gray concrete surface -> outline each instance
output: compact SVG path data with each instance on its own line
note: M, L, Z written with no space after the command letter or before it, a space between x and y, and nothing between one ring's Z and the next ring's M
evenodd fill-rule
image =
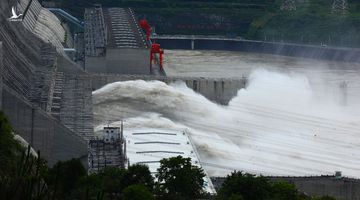
M113 49L111 48L107 50L106 61L106 69L107 73L131 74L149 74L150 72L149 68L150 64L150 58L149 60L150 54L149 49Z
M41 153L41 157L47 160L50 166L54 165L57 161L66 160L73 158L78 158L87 155L87 145L85 141L55 119L51 117L45 112L38 108L33 106L24 99L9 88L5 86L3 92L3 111L8 117L17 134L21 136L36 150L40 150Z
M85 61L85 70L90 73L107 73L106 70L106 57L98 57L86 56Z
M360 179L355 179L343 177L338 178L334 176L310 176L308 177L266 177L272 181L285 181L295 185L298 190L310 196L324 196L328 195L333 197L339 200L360 200ZM211 177L212 181L216 189L219 190L225 180L225 177Z
M149 65L150 67L150 61L149 59L150 53L148 49L119 49L111 48L107 50L106 56L102 57L93 57L87 56L85 60L85 70L91 73L99 73L120 74L150 74Z
M13 22L7 20L11 15L11 7L14 6L14 2L9 0L0 1L0 39L3 49L2 53L3 61L1 76L3 81L2 97L1 99L2 109L8 117L16 132L31 144L36 150L40 150L44 158L52 165L57 161L86 156L87 152L87 145L84 139L89 135L93 135L92 126L92 116L91 85L90 78L82 77L87 74L68 59L51 47L52 43L43 42L39 36L34 34L32 30L37 22L40 13L41 7L37 0L25 0L19 1L19 12L23 12L27 7L28 9L23 21ZM53 117L54 100L54 88L58 91L56 98L62 99L60 107L61 117L57 119ZM59 73L65 73L66 81L65 79L66 87L61 87L55 84ZM44 28L43 32L37 32L37 34L50 34L45 30L57 28L45 23L50 27ZM75 124L71 127L69 121ZM63 93L67 98L63 98Z
M96 8L86 9L84 18L85 22L85 71L92 73L127 74L150 74L150 50L148 47L141 30L138 25L133 13L130 9L122 8L110 8L94 7Z
M339 178L332 176L316 176L314 177L269 177L273 181L286 181L295 185L299 191L305 192L307 194L313 196L323 196L328 195L334 197L338 200L360 200L360 179L352 179L343 177Z
M65 73L63 85L61 105L60 114L60 119L62 123L76 133L77 135L86 140L92 139L94 137L93 124L92 96L92 92L91 79L88 75L73 75Z

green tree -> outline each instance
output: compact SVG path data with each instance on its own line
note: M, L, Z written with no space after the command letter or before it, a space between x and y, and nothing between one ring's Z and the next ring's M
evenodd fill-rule
M135 165L131 165L128 169L125 174L124 181L126 184L126 186L133 185L142 185L146 186L149 191L153 191L154 183L153 177L148 167L149 166L137 164Z
M272 182L265 177L252 175L247 173L237 172L236 171L227 176L224 182L218 192L216 199L221 200L266 200L318 200L336 200L332 197L326 196L320 198L316 197L312 198L300 192L296 189L295 185L282 181Z
M337 200L333 197L329 196L324 196L322 197L315 197L311 199L313 200Z
M105 193L105 196L109 198L109 199L120 198L122 190L127 187L127 185L124 181L124 177L126 173L126 170L117 168L115 167L108 167L98 174L98 176L100 176L101 183L101 187Z
M290 184L288 183L283 181L279 181L272 184L272 199L275 200L295 200L299 199L299 194L295 186L296 185Z
M61 199L71 198L70 197L71 193L76 189L78 183L82 177L86 176L86 171L79 159L70 159L72 160L65 161L61 161L57 163L49 170L49 174L47 180L47 181L56 191L56 196Z
M91 174L91 175L83 177L80 179L75 190L72 192L71 197L73 199L103 199L101 198L96 198L99 196L103 197L104 196L104 192L101 185L101 176L100 176L97 174Z
M270 199L271 195L272 188L270 182L265 177L259 176L259 177L249 174L245 174L241 172L233 172L231 175L227 176L223 184L218 193L217 198L222 200L225 199L229 199L231 196L236 195L242 196L244 200L259 200Z
M197 199L203 194L203 187L205 174L203 170L200 168L191 164L191 158L184 158L180 156L171 158L165 159L160 160L160 167L156 176L158 179L158 190L162 199L184 199L188 200Z
M130 186L129 186L123 190L123 200L154 200L153 194L148 190L148 188L143 185L132 185Z
M143 165L132 165L127 170L114 167L108 167L104 169L98 173L87 176L82 178L78 185L78 187L73 197L79 199L85 196L93 198L97 197L102 192L105 199L121 199L123 190L131 185L141 185L145 187L148 192L153 190L154 181L149 170L147 166Z
M240 195L236 194L232 194L227 200L244 200L244 198Z
M24 150L22 149L20 145L13 137L12 131L13 131L9 121L2 111L0 111L0 162L1 160L0 169L0 176L3 175L14 175L15 171L14 170L16 166L15 166L21 154Z
M28 199L30 200L35 199L40 200L50 197L51 191L47 188L43 177L47 170L46 162L40 158L40 152L38 152L38 157L34 157L30 152L30 146L26 149L20 145L20 143L14 139L13 130L6 116L0 110L0 183L0 199L5 199L9 200L14 199Z

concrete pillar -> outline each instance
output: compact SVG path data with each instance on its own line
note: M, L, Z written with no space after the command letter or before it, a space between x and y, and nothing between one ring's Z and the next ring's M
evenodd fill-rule
M2 100L3 102L2 98L3 82L3 52L2 43L0 40L0 111L2 108Z
M193 38L191 41L191 50L194 50L195 48L195 40Z

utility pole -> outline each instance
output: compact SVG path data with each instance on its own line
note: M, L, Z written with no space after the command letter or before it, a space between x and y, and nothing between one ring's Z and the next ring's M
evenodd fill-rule
M347 13L348 9L348 5L347 0L334 0L332 6L332 13L340 13L344 14Z
M281 10L286 11L295 11L296 9L296 5L295 0L283 0L283 2L280 8Z

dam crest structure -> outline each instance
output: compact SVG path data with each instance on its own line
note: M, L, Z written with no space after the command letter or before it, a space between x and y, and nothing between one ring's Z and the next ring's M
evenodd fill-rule
M146 80L159 80L167 83L182 80L190 87L215 101L226 104L236 93L243 81L236 81L231 85L224 80L183 77L168 77L157 73L153 75L149 72L150 53L149 44L145 40L145 36L138 24L132 9L95 7L86 11L84 28L85 34L80 32L74 32L66 22L60 20L55 14L59 14L58 9L54 14L42 6L38 0L21 0L15 5L7 0L0 3L0 19L2 23L0 30L0 108L8 117L17 134L24 138L35 150L39 150L50 166L61 160L67 160L71 158L85 158L87 154L87 141L94 138L92 102L92 91L112 82L141 79ZM18 22L12 22L8 20L13 6L15 6L18 13L23 13L22 20ZM71 49L75 50L75 55L70 55L64 50ZM227 88L233 88L229 94L224 94Z
M53 13L42 7L38 0L20 0L14 6L10 0L0 2L0 84L0 108L8 117L16 133L25 139L35 150L39 150L50 166L59 161L75 158L81 158L85 163L88 153L87 145L89 140L94 140L92 92L110 83L119 81L140 80L157 80L167 83L182 81L190 88L216 103L227 105L232 98L236 96L239 89L246 87L247 77L235 78L183 77L169 76L161 72L157 64L155 72L149 71L151 45L137 21L136 14L129 8L103 8L99 6L85 10L84 24L80 21L57 9L52 9ZM358 62L360 57L360 51L356 49L324 48L324 47L232 39L184 38L158 37L157 42L165 49L224 50L263 53L299 57L328 59L337 61ZM8 20L13 6L17 8L17 13L23 13L22 21L12 22ZM77 23L77 29L73 30L68 23L59 20L57 15L66 16ZM358 186L352 186L354 192ZM331 178L331 184L336 185ZM83 32L79 31L83 27Z

